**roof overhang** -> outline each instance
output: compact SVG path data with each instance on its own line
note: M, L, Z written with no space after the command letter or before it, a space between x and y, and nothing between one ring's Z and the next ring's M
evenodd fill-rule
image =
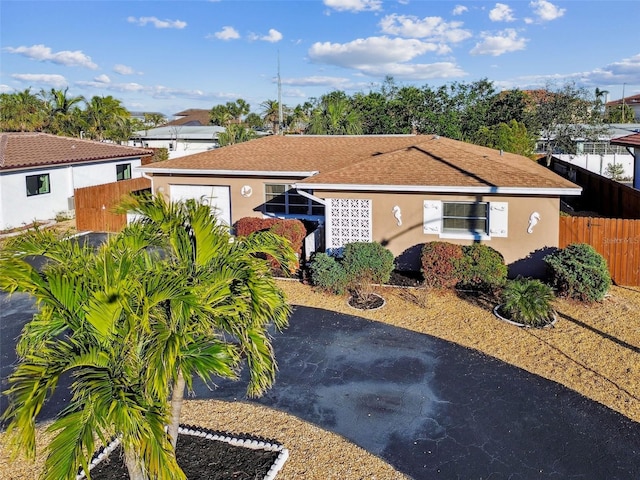
M135 169L145 173L169 175L196 175L200 176L207 175L234 177L234 176L279 177L283 177L306 178L318 174L318 171L277 171L273 170L263 171L216 170L200 169L186 169L174 168L168 169L164 168L144 167L138 167Z
M582 192L582 187L568 188L547 188L513 187L481 186L476 187L462 186L450 186L400 185L374 185L352 184L324 184L298 183L293 185L294 188L314 191L323 190L346 191L372 191L404 193L427 193L492 194L517 195L529 196L533 195L538 196L579 196Z

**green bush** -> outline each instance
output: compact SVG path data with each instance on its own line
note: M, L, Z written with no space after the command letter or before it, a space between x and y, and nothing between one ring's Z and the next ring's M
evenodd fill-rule
M461 280L458 271L457 264L463 256L463 251L461 245L452 244L447 242L433 241L425 244L422 249L421 256L421 265L425 286L433 288L453 288Z
M473 244L462 247L463 257L456 262L460 278L459 287L491 291L505 284L507 276L507 269L502 254L488 245L480 244Z
M325 291L340 295L346 292L347 280L346 272L341 263L333 257L325 253L316 252L310 260L309 268L311 284Z
M551 278L551 284L559 296L565 296L579 301L590 302L602 300L611 286L611 279L605 259L590 245L576 242L545 257L544 260L549 267Z
M503 311L510 320L534 327L541 327L550 323L553 319L554 312L552 307L552 303L554 296L552 288L548 285L539 280L519 277L514 280L507 281L506 285L502 292Z
M377 242L355 242L344 245L342 262L348 277L351 281L357 282L361 280L371 283L384 283L388 282L394 269L394 257L391 251L387 249Z

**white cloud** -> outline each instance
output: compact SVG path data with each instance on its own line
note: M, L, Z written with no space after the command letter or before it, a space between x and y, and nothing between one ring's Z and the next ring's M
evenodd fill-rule
M173 28L174 29L182 29L186 27L187 23L183 21L179 20L161 20L154 16L150 17L141 17L137 18L131 16L127 18L127 22L137 24L141 26L146 26L147 24L151 24L155 27L161 29Z
M102 74L94 78L94 81L96 82L103 83L107 83L105 84L111 83L111 79L106 74Z
M567 9L557 7L557 6L546 0L534 0L529 4L535 14L539 20L543 22L550 21L557 19L563 16ZM527 19L528 23L531 23L531 19Z
M15 54L19 54L31 59L39 61L48 61L57 64L67 66L78 66L96 70L99 67L93 62L90 57L80 51L66 51L52 52L51 48L41 44L30 46L21 46L16 48L10 47L6 47L2 50Z
M131 75L136 73L132 67L121 64L117 64L113 67L113 71L121 75Z
M272 43L276 43L280 41L283 37L281 33L274 29L270 29L268 35L260 35L253 33L249 34L248 38L252 41L264 41Z
M215 38L226 41L241 38L237 30L230 26L223 26L222 30L214 33Z
M14 90L14 88L13 88L8 85L4 84L0 84L0 93L12 93Z
M290 86L311 87L325 86L334 88L335 89L346 89L352 81L344 77L320 76L307 76L309 77L291 78L286 78L281 80L281 84Z
M489 12L489 17L491 21L498 22L511 22L515 20L512 9L508 5L500 3L496 3L495 7Z
M467 30L460 28L463 24L462 22L446 22L440 17L426 17L422 19L414 16L393 14L384 17L379 24L383 33L414 38L427 38L437 41L457 43L471 37L471 33Z
M476 44L476 46L469 52L473 55L487 55L498 56L506 53L525 49L528 40L524 38L519 38L515 29L505 29L504 31L494 35L485 32L481 33L482 41Z
M354 12L367 11L378 11L382 9L382 0L323 0L324 5L338 11L350 11Z
M43 85L47 85L59 89L67 86L68 83L64 76L55 74L14 74L10 76L17 80L28 83L33 83Z
M460 5L456 5L452 12L452 13L454 16L463 14L463 13L468 11L468 9L466 6Z
M323 63L353 69L367 75L378 76L393 75L399 78L421 80L435 78L448 78L466 75L464 71L453 63L447 62L428 64L414 64L406 63L416 57L429 52L439 51L440 46L433 43L423 42L417 39L408 39L381 37L372 37L364 39L358 39L345 44L341 44L326 42L313 44L308 53L311 60L317 63Z

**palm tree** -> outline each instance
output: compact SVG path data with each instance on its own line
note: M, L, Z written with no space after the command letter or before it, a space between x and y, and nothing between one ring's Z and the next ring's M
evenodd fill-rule
M36 95L31 93L30 87L23 91L10 94L2 94L0 97L0 129L3 131L11 131L30 132L42 130L46 122L46 107L43 101Z
M233 102L227 102L226 106L228 111L235 121L235 122L239 124L244 116L248 114L250 110L250 105L244 100L240 98Z
M231 239L228 228L219 223L208 205L189 200L184 203L166 203L162 195L154 198L142 197L130 197L122 203L121 209L138 213L143 233L141 237L162 248L166 255L170 270L187 272L181 284L182 293L172 298L166 305L165 323L154 326L150 341L147 380L156 398L166 398L171 391L171 419L169 435L174 446L177 440L179 420L185 389L191 390L194 374L208 382L212 374L230 377L235 373L236 362L235 349L246 359L250 377L247 392L249 396L259 396L274 383L277 367L267 327L272 324L279 330L286 326L290 310L283 293L276 285L264 255L273 256L286 269L296 264L295 255L287 239L265 232L259 232L242 239ZM231 338L233 343L227 343L223 358L227 370L216 363L223 338ZM138 237L140 225L134 224Z
M353 109L349 101L344 92L333 92L322 97L317 108L313 112L309 122L308 131L311 134L324 135L357 135L362 133L362 124L357 111Z
M79 126L75 122L76 117L73 113L74 110L78 109L78 105L85 100L83 96L68 96L68 87L63 90L52 89L48 91L40 90L40 96L48 107L48 129L50 133L57 135L66 135L70 136L77 135L80 130Z
M129 111L123 106L120 101L111 96L102 97L94 95L88 103L85 112L87 127L87 133L90 138L101 141L108 137L108 131L116 132L126 119L130 117Z
M275 100L266 100L260 105L264 121L272 125L273 134L278 135L280 130L279 107L279 102Z
M223 105L216 105L209 112L211 123L218 126L225 126L229 125L233 117L227 106Z
M113 434L120 434L130 479L138 480L168 475L172 478L185 478L176 461L174 451L163 430L169 418L165 397L154 396L145 382L148 365L145 359L148 333L156 323L163 322L165 301L182 288L179 272L165 272L160 261L144 250L136 235L119 236L109 241L97 251L57 237L53 233L37 231L19 238L2 251L0 288L9 292L24 292L35 296L40 310L24 328L17 345L18 365L9 378L10 403L2 418L9 421L7 429L15 449L33 456L35 452L35 417L64 375L72 379L70 402L49 428L56 433L49 447L42 478L55 480L75 478L79 465L88 473L88 460L95 449L95 436L105 442ZM40 256L46 260L44 270L40 273L27 261L30 256Z
M241 143L252 139L256 137L256 135L254 131L243 126L238 124L231 124L226 127L225 132L221 132L218 136L218 142L221 147L238 143Z

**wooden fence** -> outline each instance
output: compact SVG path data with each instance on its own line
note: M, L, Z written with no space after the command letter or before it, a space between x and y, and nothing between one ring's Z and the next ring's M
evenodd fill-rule
M106 184L76 189L74 193L75 201L76 227L78 231L118 232L127 224L126 214L115 214L113 209L124 195L138 191L150 189L151 185L150 180L140 177Z
M563 248L572 243L586 243L592 246L606 259L612 279L617 285L634 286L640 286L640 220L620 219L589 217L560 217L560 230L559 247Z
M583 191L581 196L565 199L577 209L595 212L606 217L629 219L640 219L640 191L631 187L604 177L598 174L552 157L552 167L554 171L582 187Z

